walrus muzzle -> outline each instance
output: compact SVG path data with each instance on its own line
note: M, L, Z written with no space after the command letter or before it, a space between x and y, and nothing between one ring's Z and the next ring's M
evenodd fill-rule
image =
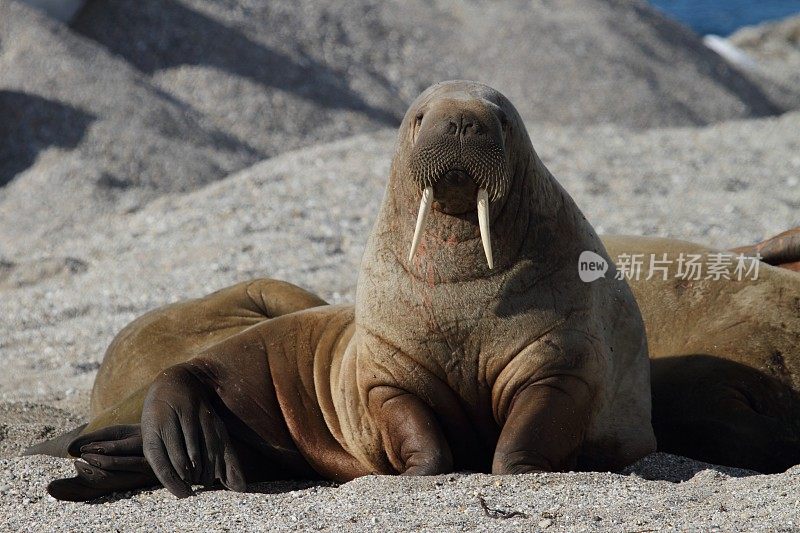
M481 238L489 268L493 268L489 211L490 203L504 198L510 182L506 144L509 128L507 119L499 107L478 99L444 99L436 101L418 114L412 124L410 135L412 146L409 164L410 175L423 192L408 261L414 257L432 207L436 202L438 210L451 215L460 215L472 210L477 210Z

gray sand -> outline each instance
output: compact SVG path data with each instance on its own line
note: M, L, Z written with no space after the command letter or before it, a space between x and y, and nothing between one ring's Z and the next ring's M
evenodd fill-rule
M363 531L461 531L477 529L483 531L615 531L640 532L661 530L726 531L733 530L796 531L800 523L800 467L779 476L753 476L743 471L721 469L667 455L656 454L633 466L628 475L591 473L539 474L510 477L460 474L423 478L369 476L341 485L302 483L256 484L248 494L204 492L188 500L178 501L163 490L141 492L132 497L112 497L101 505L72 504L55 501L27 487L42 484L41 467L49 464L51 472L68 472L62 463L41 459L33 466L30 460L0 459L3 467L17 468L13 487L0 497L11 504L5 507L9 527L29 530L105 530L118 529L142 531L171 530L224 531L228 530ZM681 481L663 481L664 476Z
M15 2L0 0L0 130L0 242L18 241L32 235L50 234L68 226L78 225L102 212L128 210L164 191L187 191L209 182L260 159L263 155L216 129L207 119L150 84L134 69L99 46L80 37L32 9Z
M393 123L416 92L431 81L459 76L483 79L507 92L522 110L538 153L601 232L680 237L723 247L749 243L800 224L800 111L765 119L783 82L765 75L746 79L699 44L698 37L631 1L607 0L502 4L486 15L478 3L449 0L398 2L264 2L184 0L92 2L69 29L9 0L0 0L0 119L0 156L0 442L0 530L241 530L245 529L565 531L746 530L800 530L800 466L780 475L763 476L657 453L622 473L574 473L502 477L461 473L433 478L366 477L343 485L297 482L254 485L246 495L211 490L179 502L163 489L116 496L99 505L58 503L45 494L46 482L71 471L69 460L17 456L23 447L78 425L87 415L89 391L106 345L125 324L148 309L260 276L286 279L317 292L332 302L352 302L356 273L367 234L382 197L394 140ZM514 70L495 60L510 50L519 55ZM785 38L767 31L766 42ZM778 59L763 68L780 69Z

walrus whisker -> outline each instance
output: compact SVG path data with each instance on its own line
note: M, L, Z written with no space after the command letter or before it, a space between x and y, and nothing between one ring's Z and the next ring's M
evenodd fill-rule
M433 202L433 188L430 185L423 190L421 202L409 256L409 261L412 261L421 239L422 230L423 230Z
M479 188L477 198L477 208L481 238L489 269L493 269L493 259L491 243L489 216L489 206L488 193L485 188Z

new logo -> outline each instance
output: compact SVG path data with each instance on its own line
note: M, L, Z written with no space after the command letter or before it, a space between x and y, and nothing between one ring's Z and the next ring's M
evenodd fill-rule
M603 278L608 270L608 263L603 257L591 251L585 251L580 254L578 264L579 276L582 281L588 283L592 282L598 279Z

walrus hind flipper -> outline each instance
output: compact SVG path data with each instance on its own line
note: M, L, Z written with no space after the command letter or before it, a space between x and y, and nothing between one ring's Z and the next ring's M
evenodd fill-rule
M765 241L749 246L745 246L733 249L734 252L752 256L760 255L762 261L768 264L796 271L800 271L800 227L786 231Z
M79 460L74 462L77 475L71 478L57 479L48 484L47 491L52 497L59 500L79 502L90 501L119 492L123 492L157 486L159 482L152 472L111 471L95 467L85 462Z
M72 430L56 437L31 446L25 449L21 455L25 456L34 455L46 455L56 457L69 457L68 449L71 443L78 437L88 424L84 424Z
M53 480L47 487L48 493L56 499L68 501L90 501L117 492L129 491L159 485L158 480L144 457L140 425L136 424L106 427L83 435L73 440L68 447L69 455L81 458L74 462L76 477Z

